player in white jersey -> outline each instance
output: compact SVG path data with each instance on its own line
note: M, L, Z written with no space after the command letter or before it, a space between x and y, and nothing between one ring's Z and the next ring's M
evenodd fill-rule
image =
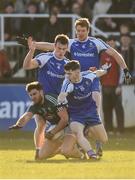
M98 90L97 82L96 84L93 79L98 78L96 74L89 71L81 72L80 71L80 65L78 61L73 60L69 62L64 66L66 77L63 83L62 87L61 92L58 97L58 102L61 104L68 102L68 106L70 121L70 125L72 132L76 134L78 144L82 147L84 151L88 154L89 158L93 158L98 159L97 155L93 151L89 142L85 137L83 133L85 127L94 131L96 135L96 138L103 142L104 143L108 140L107 135L98 112L97 107L93 93L96 89ZM104 74L102 74L97 75L100 76ZM106 69L110 68L108 66Z

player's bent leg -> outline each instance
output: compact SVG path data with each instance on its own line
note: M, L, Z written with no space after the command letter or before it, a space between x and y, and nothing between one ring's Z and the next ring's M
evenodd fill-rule
M105 129L103 124L100 124L90 127L89 128L90 131L92 131L96 138L97 139L101 141L102 143L106 143L108 141L108 137Z
M39 151L38 156L38 160L40 160L50 158L56 155L58 151L58 149L59 149L61 145L61 141L57 140L50 140L46 139L43 145Z
M34 132L34 141L36 149L40 149L43 144L45 139L44 138L45 123L45 122L41 116L37 115L35 116L36 128Z
M70 126L72 131L76 136L77 137L77 141L81 148L86 152L89 157L89 158L96 159L97 159L97 156L96 155L92 149L92 148L89 141L86 139L83 133L84 127L84 125L78 122L74 121L75 122L71 122Z
M108 140L107 134L105 129L103 125L104 124L99 124L101 125L96 125L89 128L89 130L95 138L96 140L96 152L98 156L99 154L100 158L103 154L103 152L102 143L106 143Z
M77 143L76 138L74 134L68 134L66 135L65 135L61 148L61 154L62 154L67 158L78 158L82 159L84 158L84 154L82 154L82 153L77 146L76 141Z

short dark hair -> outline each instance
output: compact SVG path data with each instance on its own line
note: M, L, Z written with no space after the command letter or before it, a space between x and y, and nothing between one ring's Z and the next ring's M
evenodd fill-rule
M80 69L80 63L79 62L75 60L73 60L69 61L66 65L65 63L64 68L66 71L72 70L73 71L79 69Z
M34 89L39 90L39 91L43 89L41 84L37 81L33 81L35 82L28 83L26 86L26 91L29 92Z
M77 19L75 22L75 28L79 25L82 27L86 27L88 31L90 28L90 23L88 19L89 18L79 18L81 19Z
M67 35L62 34L58 34L55 38L55 42L54 40L55 44L58 42L64 45L68 44L67 45L69 44L69 39Z

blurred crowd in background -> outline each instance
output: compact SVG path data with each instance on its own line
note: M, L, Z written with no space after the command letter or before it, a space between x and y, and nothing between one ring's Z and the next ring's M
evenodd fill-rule
M59 14L74 14L79 16L88 18L91 22L94 16L100 14L135 14L135 1L131 0L32 0L0 0L0 13L5 14L25 13L28 14L49 14L49 18L15 18L9 17L5 19L4 30L4 41L15 41L16 36L24 34L28 36L32 35L35 40L40 41L44 41L53 42L56 35L60 33L66 34L71 38L71 18L63 19L58 17ZM118 31L121 35L116 37L117 44L117 48L124 58L129 68L131 74L135 77L135 54L134 45L135 39L130 32L134 32L135 22L135 18L124 18L120 19L107 17L108 18L102 18L96 23L96 27L98 27L104 32L113 32ZM23 54L21 49L10 50L10 51L10 54L5 52L9 52L7 47L4 51L3 48L0 52L0 80L3 76L5 78L10 77L13 75L21 68L23 59L26 54L27 50L25 49ZM33 72L25 72L27 77L33 78ZM19 51L20 57L20 61L16 55ZM15 61L12 65L11 59Z

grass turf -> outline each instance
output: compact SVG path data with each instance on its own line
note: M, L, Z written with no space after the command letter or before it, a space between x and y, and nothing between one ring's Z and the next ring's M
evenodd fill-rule
M0 132L0 178L12 178L21 179L26 178L30 179L34 178L39 179L41 178L46 179L56 178L63 179L74 178L79 179L83 178L89 179L116 178L114 179L121 178L135 178L135 129L131 129L126 131L124 135L120 137L112 136L109 137L109 141L104 147L104 155L102 159L98 162L94 162L90 160L82 160L72 159L66 160L63 156L59 155L55 156L55 157L41 162L37 162L33 160L34 154L33 133L21 131L4 132Z

